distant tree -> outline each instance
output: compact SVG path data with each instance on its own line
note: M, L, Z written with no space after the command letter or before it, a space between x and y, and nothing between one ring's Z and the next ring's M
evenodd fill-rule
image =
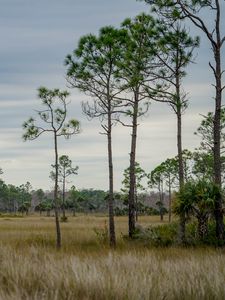
M157 166L148 176L149 179L148 184L150 188L156 188L158 191L159 199L160 200L156 203L159 209L159 212L161 221L163 221L165 211L164 200L165 193L164 188L165 183L164 172L164 167L161 163L161 165Z
M37 195L39 202L42 202L43 198L44 200L45 195L44 191L41 189L39 189L35 191L36 196Z
M8 193L8 189L7 185L4 181L0 179L0 198L1 210L6 210L7 208Z
M38 206L35 208L39 210L40 214L41 216L41 214L44 209L43 202L45 198L45 194L43 190L42 189L38 189L35 193L39 202Z
M43 210L47 212L46 213L47 217L50 217L50 213L51 211L54 207L52 199L50 199L46 197L42 204Z
M19 188L11 184L9 184L7 185L8 191L8 199L10 206L10 211L13 211L14 213L14 215L17 211L18 207L19 191Z
M52 135L54 143L55 159L55 176L54 199L55 216L56 226L56 244L57 248L61 248L61 236L59 220L58 213L59 213L58 192L58 137L62 136L68 139L71 136L80 132L80 126L78 120L72 119L66 122L67 112L67 98L69 94L67 91L60 91L59 89L49 90L42 86L39 90L39 96L45 109L38 111L38 115L40 119L40 124L36 125L35 119L31 118L22 125L25 131L23 137L24 141L37 139L37 138L44 133L49 133Z
M28 214L29 209L31 205L31 201L32 197L31 193L32 187L30 183L30 182L25 183L27 184L23 184L19 186L18 191L18 200L19 204L18 211L22 212L23 215L25 213Z
M74 217L77 209L78 210L79 207L79 203L82 202L83 198L81 197L80 192L76 189L77 188L73 185L70 190L69 193L69 195L67 199L67 206L72 210L73 214Z
M163 176L164 176L165 184L166 185L168 189L169 199L169 222L171 222L172 210L172 187L173 189L176 185L178 180L177 181L179 170L179 164L177 159L175 158L170 158L172 159L168 159L161 164Z
M65 200L66 182L67 178L72 175L76 175L78 174L77 172L79 168L78 166L74 167L72 167L72 162L67 155L63 155L59 157L58 168L58 173L59 181L62 182L62 213L63 211L62 221L66 221L67 219L66 215L65 214ZM55 171L51 171L50 176L54 181L55 178ZM55 170L55 165L53 165L52 166Z
M79 190L79 195L77 200L78 208L81 211L87 212L90 211L97 211L106 212L107 208L109 193L102 190L88 189L81 189L83 190Z
M138 162L136 162L135 165L135 205L136 217L136 221L138 221L138 209L141 205L138 201L138 195L139 193L144 191L145 189L143 182L144 181L142 180L147 178L147 175L145 171L143 170ZM127 197L129 192L130 180L130 173L129 166L126 170L125 168L123 175L124 175L124 178L122 182L123 186L121 190L125 195L127 199Z

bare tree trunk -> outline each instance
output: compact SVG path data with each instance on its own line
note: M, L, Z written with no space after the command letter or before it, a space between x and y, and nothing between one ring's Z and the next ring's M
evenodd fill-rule
M138 93L136 92L134 96L135 100L133 110L132 131L131 145L130 160L130 178L129 195L128 199L129 211L129 237L131 237L132 238L135 231L135 170L136 150L137 131L137 127L138 107Z
M171 222L172 210L172 202L171 187L171 183L170 174L169 176L169 224Z
M160 220L162 223L163 219L163 209L162 211L163 203L163 188L162 181L160 178L158 185L159 201L159 210Z
M57 139L57 135L55 131L54 132L54 137L55 155L55 179L54 196L54 201L55 213L56 231L56 246L59 250L61 247L61 234L59 220L59 213L58 196L58 156Z
M221 188L221 128L221 111L222 93L223 89L222 84L222 80L221 57L221 46L222 48L220 29L220 4L218 0L216 0L217 13L216 20L216 45L213 46L215 62L216 66L214 70L212 67L215 78L216 84L215 110L214 121L214 146L213 150L214 162L214 176L215 184ZM222 196L220 192L215 200L215 208L214 213L216 224L216 234L219 244L224 244L225 240L224 231L224 227L222 205Z
M63 214L62 219L64 222L66 220L65 207L65 175L63 178L63 183L62 198L62 210Z
M180 91L180 82L179 73L177 73L176 76L176 87L177 107L177 112L176 110L177 118L177 142L178 158L179 178L179 188L181 189L184 183L184 171L183 164L182 145L182 120L181 107L180 103L181 101L180 96L181 98ZM186 228L186 224L185 213L180 214L180 242L185 243L185 239L186 232L185 234Z
M138 221L138 197L137 192L136 181L136 177L135 179L135 212L136 210L135 219L137 223Z
M216 93L215 104L214 127L214 146L213 150L214 160L214 179L217 186L221 187L221 152L220 154L221 144L220 140L221 138L221 112L222 90L222 85L221 80L222 82L221 57L220 48L216 48L214 52L215 56L216 66L216 71L215 75L216 81ZM220 192L215 201L215 208L214 212L216 224L216 235L219 243L224 244L224 224L223 220L222 201L222 197Z
M115 248L116 244L115 226L114 221L114 199L113 180L113 170L112 151L112 135L111 137L112 130L111 111L111 107L109 103L108 120L107 136L108 140L108 157L109 177L109 238L110 246Z

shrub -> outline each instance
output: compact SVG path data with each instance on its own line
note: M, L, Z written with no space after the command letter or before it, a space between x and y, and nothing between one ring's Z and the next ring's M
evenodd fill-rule
M60 218L61 222L67 222L68 221L68 217L67 216L63 216Z
M159 247L165 247L170 246L176 243L177 233L178 229L178 225L175 223L170 223L170 224L155 226L150 226L146 228L142 228L140 225L136 227L136 231L134 235L134 238L139 240L145 242L146 245Z

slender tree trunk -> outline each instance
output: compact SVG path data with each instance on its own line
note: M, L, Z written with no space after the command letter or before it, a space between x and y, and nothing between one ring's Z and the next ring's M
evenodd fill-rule
M54 133L54 137L55 155L55 179L54 196L54 200L55 214L56 232L56 246L59 250L61 247L61 234L59 220L59 212L58 195L58 156L57 139L57 135L55 131Z
M163 219L163 214L162 210L163 202L162 200L163 196L163 188L161 179L160 178L158 186L159 200L159 210L160 220L162 223Z
M137 192L136 181L136 177L135 179L135 219L137 223L138 219L138 197Z
M65 177L63 177L63 184L62 199L62 206L63 218L62 216L64 222L66 220L65 207Z
M180 84L179 71L176 75L176 87L177 107L177 113L176 111L177 117L177 144L178 158L179 178L179 188L181 189L184 183L184 169L183 164L182 145L182 120L181 107L180 103L181 101L180 96L181 98L180 91ZM180 242L185 243L185 239L186 232L185 234L186 228L186 222L185 213L180 214Z
M169 195L169 224L171 222L172 210L172 202L171 187L171 178L169 173L169 177L168 181L169 179L168 183L169 191L168 189Z
M216 64L216 70L215 74L216 84L215 110L214 121L214 146L213 150L214 162L214 180L216 185L221 188L221 152L220 154L221 146L221 140L220 142L221 136L221 112L222 90L222 81L221 58L221 48L217 47L214 51L215 60ZM224 236L224 224L223 220L222 201L222 197L220 193L215 200L215 208L214 213L216 224L216 234L219 244L224 244L225 237ZM218 44L220 40L219 30L217 29Z
M163 212L164 206L164 190L163 181L162 179L161 190L161 221L165 220L164 219L164 210Z
M184 183L184 176L183 163L182 146L182 119L180 109L179 109L177 113L177 143L178 155L179 173L179 183L180 189L183 185Z
M109 240L111 248L116 246L115 224L114 223L114 198L113 179L113 170L112 151L112 130L111 111L111 105L109 102L108 121L107 135L108 141L108 157L109 177L109 203L108 201L109 209Z
M133 110L132 129L131 147L130 158L130 178L129 195L128 199L129 211L129 237L131 237L132 238L135 231L135 170L136 150L137 131L137 127L138 107L138 93L137 91L134 95L135 99Z

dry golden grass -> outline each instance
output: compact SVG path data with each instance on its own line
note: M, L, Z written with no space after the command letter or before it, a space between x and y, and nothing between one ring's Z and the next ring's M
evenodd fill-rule
M24 218L0 218L0 300L45 299L55 300L90 299L102 300L113 299L193 299L225 299L225 250L207 249L187 249L177 248L161 249L157 248L153 249L144 248L136 243L126 242L120 237L121 232L126 234L127 228L127 219L123 217L116 218L118 241L118 249L113 251L108 248L107 244L101 242L97 237L93 229L104 230L106 217L102 216L80 216L73 218L69 218L69 223L62 223L63 246L60 251L55 250L55 230L53 218L33 216ZM158 222L159 217L144 217L139 220L142 225Z

